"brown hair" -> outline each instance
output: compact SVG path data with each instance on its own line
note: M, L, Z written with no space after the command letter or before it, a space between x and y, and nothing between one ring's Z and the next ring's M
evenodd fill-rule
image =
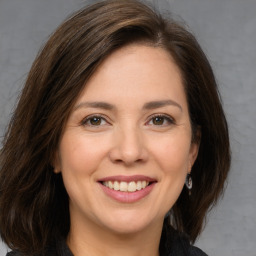
M172 20L164 18L147 6L135 0L106 0L80 10L62 24L50 38L34 62L7 131L1 152L0 161L0 233L3 240L9 247L31 255L40 252L47 244L61 236L66 237L70 228L68 197L62 181L61 174L55 174L51 164L68 117L75 102L87 81L102 61L115 50L127 44L136 42L164 48L171 54L182 73L188 103L194 138L196 140L197 129L201 128L201 139L198 157L192 169L193 188L191 197L184 188L172 210L173 224L177 230L187 233L193 243L202 230L207 212L217 201L223 190L230 164L230 152L228 130L215 79L210 64L193 35L185 28Z

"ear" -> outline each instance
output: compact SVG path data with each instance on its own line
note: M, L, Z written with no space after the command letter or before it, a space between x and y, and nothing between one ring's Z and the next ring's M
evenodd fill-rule
M189 156L190 165L189 168L188 173L190 173L193 165L197 158L199 150L201 138L201 130L199 127L196 133L195 137L191 143L190 151Z
M198 154L199 148L199 144L194 142L192 142L191 145L190 149L189 162L190 163L189 166L189 172L191 171L192 167L194 164L194 163L196 160Z
M55 174L57 174L61 172L61 166L60 162L61 164L60 157L58 150L54 155L53 162L52 160L52 165L54 169L55 170L53 170Z

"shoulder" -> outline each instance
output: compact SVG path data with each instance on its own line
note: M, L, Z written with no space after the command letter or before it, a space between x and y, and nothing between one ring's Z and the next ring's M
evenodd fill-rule
M165 227L162 234L160 246L160 255L163 256L207 256L207 254L205 253L200 249L190 244L188 237L184 234L178 232L170 227L167 228Z
M187 255L194 256L207 256L207 254L200 249L194 246L190 246L188 250L189 252L189 254Z
M186 256L207 256L207 254L197 247L190 244L189 240L187 236L183 234L178 234L177 237L176 244L181 248L179 249L184 251Z
M176 244L173 244L173 252L176 252L172 254L169 255L172 256L178 255L181 256L181 255L188 256L207 256L207 254L197 247L190 244L189 239L183 234L179 234L175 241L173 242Z
M22 256L22 254L16 251L12 251L10 252L9 252L5 255L8 256Z
M39 256L74 256L68 247L66 243L64 238L58 238L50 243L41 253L37 254ZM24 254L18 251L14 251L16 250L9 252L5 255L8 256L27 256L27 254Z

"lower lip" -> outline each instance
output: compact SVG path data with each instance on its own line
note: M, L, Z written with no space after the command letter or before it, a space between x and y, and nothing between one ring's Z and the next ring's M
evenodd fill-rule
M99 183L106 195L117 201L124 203L133 203L138 201L142 199L147 196L151 192L154 187L155 183L153 183L149 185L145 188L138 191L132 192L127 192L117 191L109 188L100 183Z

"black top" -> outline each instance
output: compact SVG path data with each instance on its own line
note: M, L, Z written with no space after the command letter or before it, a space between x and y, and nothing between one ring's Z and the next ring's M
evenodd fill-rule
M165 228L164 228L161 239L159 251L161 256L207 256L203 251L198 248L194 246L190 245L188 238L183 234L179 234L177 231ZM59 239L47 248L45 253L40 256L74 256L68 247L64 239ZM6 254L6 256L25 256L16 251L13 251Z

